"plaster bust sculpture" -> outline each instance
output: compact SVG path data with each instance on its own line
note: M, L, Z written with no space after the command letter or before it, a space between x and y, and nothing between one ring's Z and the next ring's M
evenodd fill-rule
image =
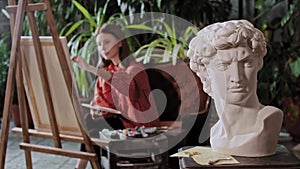
M253 157L267 156L275 153L279 134L282 123L283 113L280 109L270 106L265 106L260 103L257 94L257 74L263 65L263 58L267 52L266 47L265 39L261 31L257 29L249 22L245 20L234 20L225 22L209 25L198 32L197 36L193 38L189 45L188 55L190 59L190 68L197 73L203 84L204 91L210 95L214 100L216 109L219 119L217 123L211 128L210 141L213 150L222 153L240 156Z

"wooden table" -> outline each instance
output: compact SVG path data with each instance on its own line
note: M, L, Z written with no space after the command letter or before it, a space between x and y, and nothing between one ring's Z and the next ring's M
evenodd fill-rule
M271 156L263 157L251 158L253 157L243 157L233 156L240 162L239 164L229 165L200 165L195 162L192 158L182 158L184 157L179 158L179 163L180 169L188 169L209 168L248 168L246 169L256 168L267 169L265 168L271 169L275 168L279 169L293 169L300 168L300 160L283 145L278 145L276 149L276 154ZM181 151L192 147L184 147L180 149L178 150Z

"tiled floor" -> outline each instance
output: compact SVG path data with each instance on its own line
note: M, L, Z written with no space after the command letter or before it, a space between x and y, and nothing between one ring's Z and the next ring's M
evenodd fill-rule
M33 152L32 154L33 168L36 169L71 169L75 168L75 166L77 159L63 156L53 155L41 153ZM24 151L19 148L19 143L22 142L22 136L17 134L14 134L10 132L9 135L7 152L6 157L5 169L26 169L26 165ZM36 137L31 137L31 142L34 143L41 145L53 145L53 143L51 139L40 138ZM63 142L63 147L70 150L78 150L80 146L79 143L65 142ZM10 123L10 127L13 127L14 123ZM90 163L87 168L91 168Z

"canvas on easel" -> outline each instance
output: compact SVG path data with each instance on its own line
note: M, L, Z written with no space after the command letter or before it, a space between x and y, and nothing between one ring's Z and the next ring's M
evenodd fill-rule
M79 127L76 120L75 111L72 105L72 101L67 92L68 90L62 72L56 52L54 45L53 40L51 36L41 36L40 39L46 63L45 65L47 74L49 79L49 85L50 89L56 117L60 133L80 136L81 134ZM29 107L32 115L35 128L38 131L45 131L49 132L51 129L50 123L48 115L48 111L46 107L47 104L44 98L45 93L42 87L41 82L41 74L38 69L38 64L36 56L34 49L33 40L31 36L21 36L21 53L24 59L23 68L23 73L25 89L29 104ZM69 54L67 46L67 41L65 37L60 37L66 56L67 61L69 58ZM69 64L69 70L71 67Z

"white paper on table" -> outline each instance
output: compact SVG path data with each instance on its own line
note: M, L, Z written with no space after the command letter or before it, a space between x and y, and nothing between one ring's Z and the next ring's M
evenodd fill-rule
M223 154L215 152L209 147L196 146L196 147L191 148L174 154L169 157L191 157L197 163L201 165L209 165L209 162L212 161L219 159L228 158L232 158L229 160L221 160L213 165L226 164L234 164L239 163L235 158L230 155L226 154Z
M300 143L298 144L297 145L293 147L293 151L300 151Z

